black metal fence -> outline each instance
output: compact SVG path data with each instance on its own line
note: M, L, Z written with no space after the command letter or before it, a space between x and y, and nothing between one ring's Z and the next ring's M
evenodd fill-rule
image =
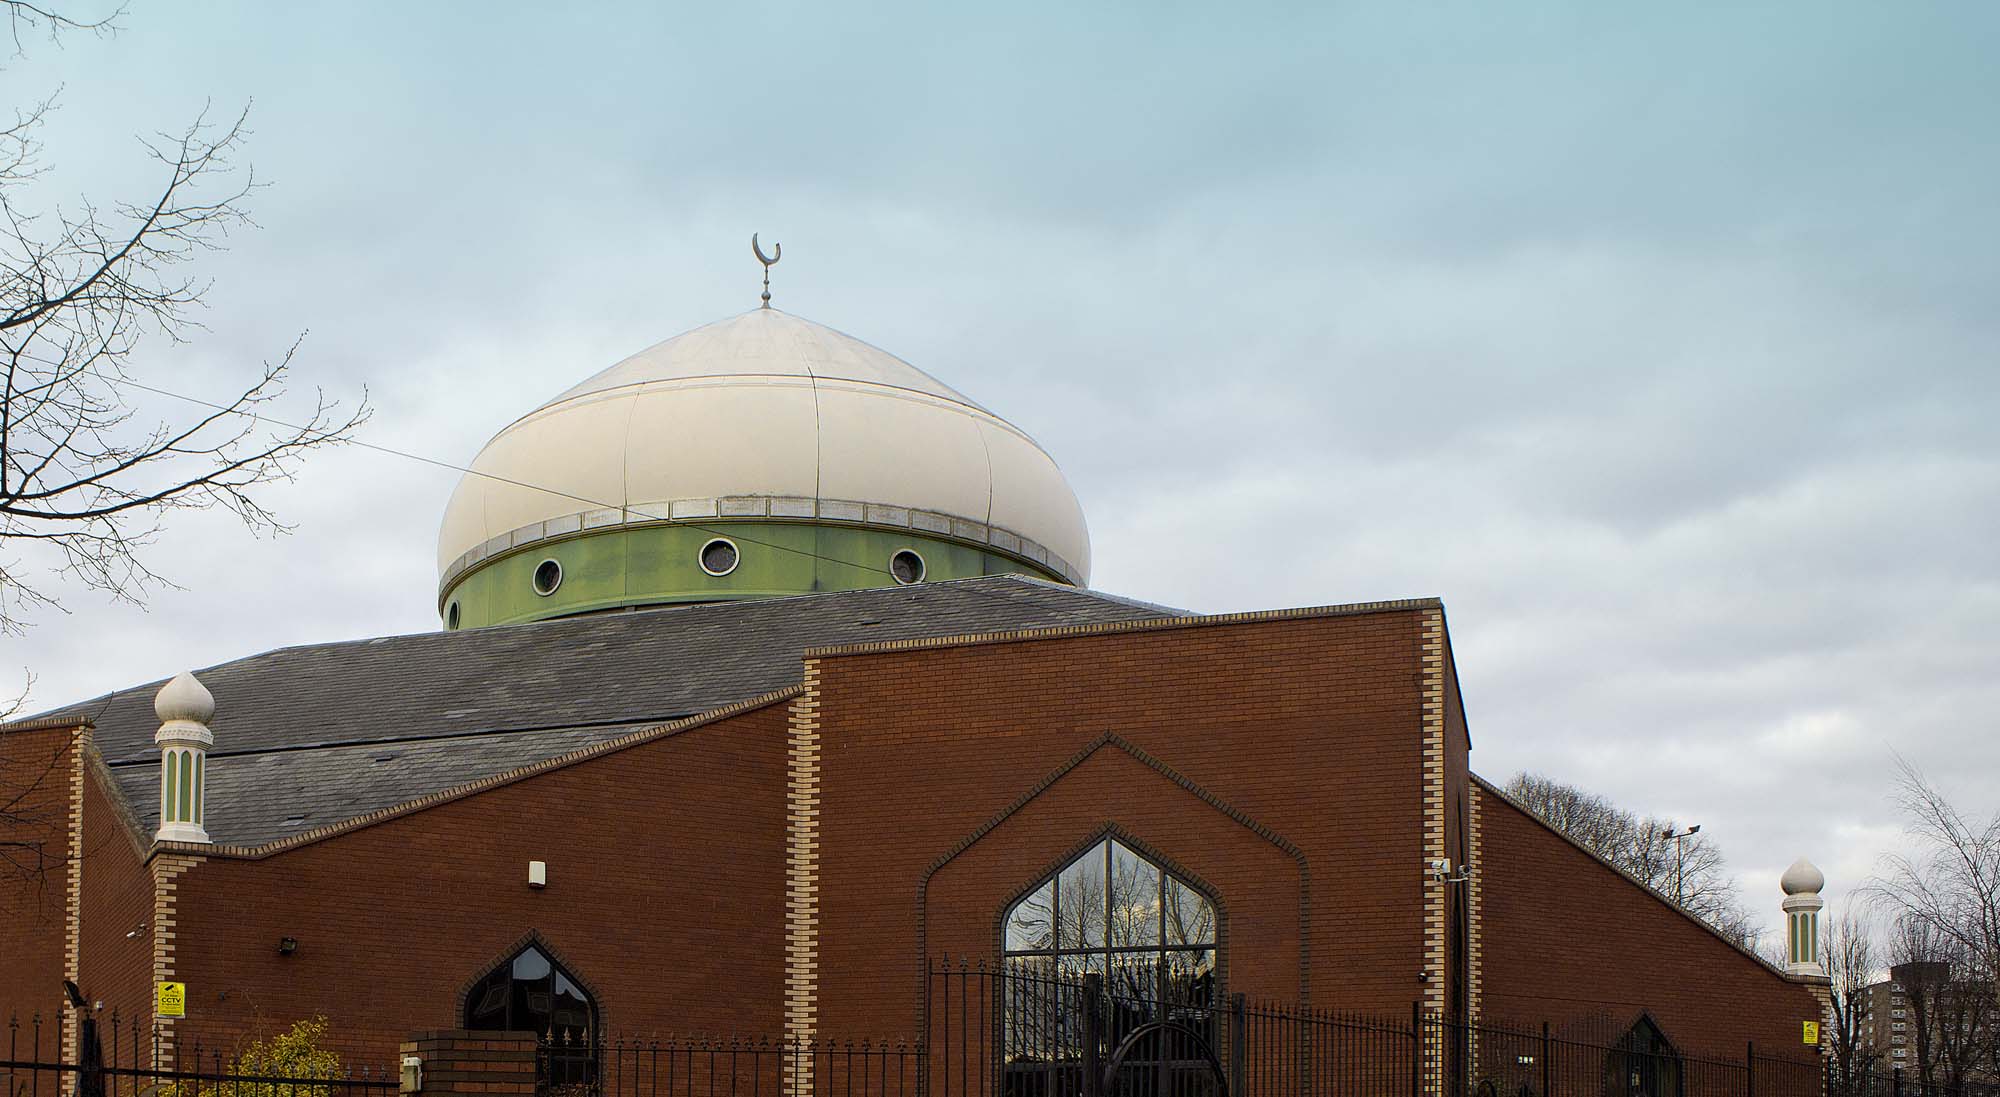
M1830 1097L2000 1097L2000 1083L1981 1080L1965 1080L1953 1081L1944 1077L1945 1071L1935 1069L1927 1085L1919 1067L1913 1066L1899 1071L1886 1064L1874 1064L1875 1068L1860 1072L1846 1081L1836 1080L1829 1085Z
M366 1068L354 1073L288 1076L245 1073L226 1066L222 1051L161 1036L147 1025L122 1022L114 1011L104 1022L86 1018L72 1035L62 1014L45 1023L39 1013L25 1021L11 1017L7 1023L5 1060L0 1060L0 1097L390 1097L397 1092L398 1077Z
M595 1046L546 1042L537 1050L538 1091L548 1097L777 1097L812 1094L821 1097L918 1097L923 1059L920 1049L905 1042L856 1040L826 1041L722 1038L696 1039L605 1040Z
M1418 1004L1402 1019L1306 1008L1216 994L1210 973L1186 967L1135 962L1099 972L1064 970L1056 961L1037 960L999 966L937 966L931 970L924 1031L926 1097L1824 1097L1825 1077L1818 1059L1766 1054L1746 1042L1741 1057L1696 1054L1674 1047L1646 1021L1614 1035L1602 1026L1526 1027L1461 1022L1425 1013Z
M1621 1031L1582 1025L1463 1023L1413 1009L1400 1019L1311 1009L1217 993L1213 971L1197 963L1148 960L1092 971L1068 969L1055 957L998 966L937 965L929 971L916 1040L614 1039L545 1042L536 1053L537 1090L545 1097L2000 1097L2000 1092L1903 1087L1835 1094L1818 1060L1765 1054L1747 1043L1740 1055L1695 1054L1674 1046L1646 1020ZM9 1022L0 1097L388 1097L399 1081L392 1073L365 1071L339 1077L266 1077L227 1069L222 1050L164 1043L146 1026L121 1024L114 1013L104 1026L89 1024L70 1041L58 1022Z
M1249 1002L1243 995L1217 996L1211 973L1182 963L1150 961L1115 965L1107 972L1073 971L1039 960L998 967L939 966L931 971L924 1045L930 1050L930 1092L941 1097L1271 1097L1337 1093L1366 1097L1411 1097L1416 1061L1411 1021L1394 1022L1355 1014Z
M1601 1025L1573 1025L1560 1032L1545 1023L1531 1028L1490 1023L1460 1024L1422 1016L1428 1072L1441 1079L1443 1093L1468 1092L1474 1097L1825 1097L1826 1079L1819 1060L1765 1054L1747 1041L1740 1057L1697 1054L1674 1047L1644 1019L1620 1035L1606 1036ZM1463 1072L1439 1068L1454 1061L1466 1063ZM1580 1035L1576 1030L1599 1030L1591 1035Z

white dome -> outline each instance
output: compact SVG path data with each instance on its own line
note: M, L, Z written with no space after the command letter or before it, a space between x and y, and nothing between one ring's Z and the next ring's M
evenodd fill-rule
M1804 857L1800 857L1781 876L1780 886L1787 895L1816 894L1823 890L1825 883L1824 874Z
M876 522L877 516L993 545L1085 583L1089 572L1089 537L1079 503L1054 461L1027 435L901 359L837 331L772 309L757 309L677 336L633 355L569 390L503 429L477 456L448 505L439 537L439 568L445 580L486 556L542 537L600 526L661 519L764 516Z

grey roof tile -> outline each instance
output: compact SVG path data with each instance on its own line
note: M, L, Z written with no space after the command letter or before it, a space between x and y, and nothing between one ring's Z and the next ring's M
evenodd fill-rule
M1175 615L1161 607L1014 575L911 586L590 616L520 625L285 648L195 671L218 701L208 775L209 832L219 844L256 845L342 821L614 738L639 725L699 714L793 685L801 678L801 652L808 648L997 631L1148 619ZM88 715L96 724L96 744L147 835L157 823L154 681L45 715Z

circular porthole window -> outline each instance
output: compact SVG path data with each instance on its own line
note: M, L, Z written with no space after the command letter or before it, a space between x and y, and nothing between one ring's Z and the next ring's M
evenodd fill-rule
M698 560L703 571L712 576L725 576L734 571L740 561L737 547L732 541L722 538L716 538L704 544L700 551Z
M905 549L892 554L889 569L892 576L898 585L913 585L923 581L926 573L926 566L922 557L916 551Z
M455 601L450 603L447 610L446 624L447 630L457 630L460 625L460 605Z
M533 577L533 587L536 593L541 596L551 595L560 587L563 577L561 565L555 559L546 559L536 567Z

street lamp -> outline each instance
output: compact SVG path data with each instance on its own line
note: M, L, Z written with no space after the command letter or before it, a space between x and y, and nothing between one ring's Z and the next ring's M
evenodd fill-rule
M1686 839L1700 832L1701 824L1689 826L1685 831L1678 831L1671 827L1662 831L1661 836L1664 840L1673 841L1675 845L1675 900L1678 905L1684 905L1683 886L1683 852Z

